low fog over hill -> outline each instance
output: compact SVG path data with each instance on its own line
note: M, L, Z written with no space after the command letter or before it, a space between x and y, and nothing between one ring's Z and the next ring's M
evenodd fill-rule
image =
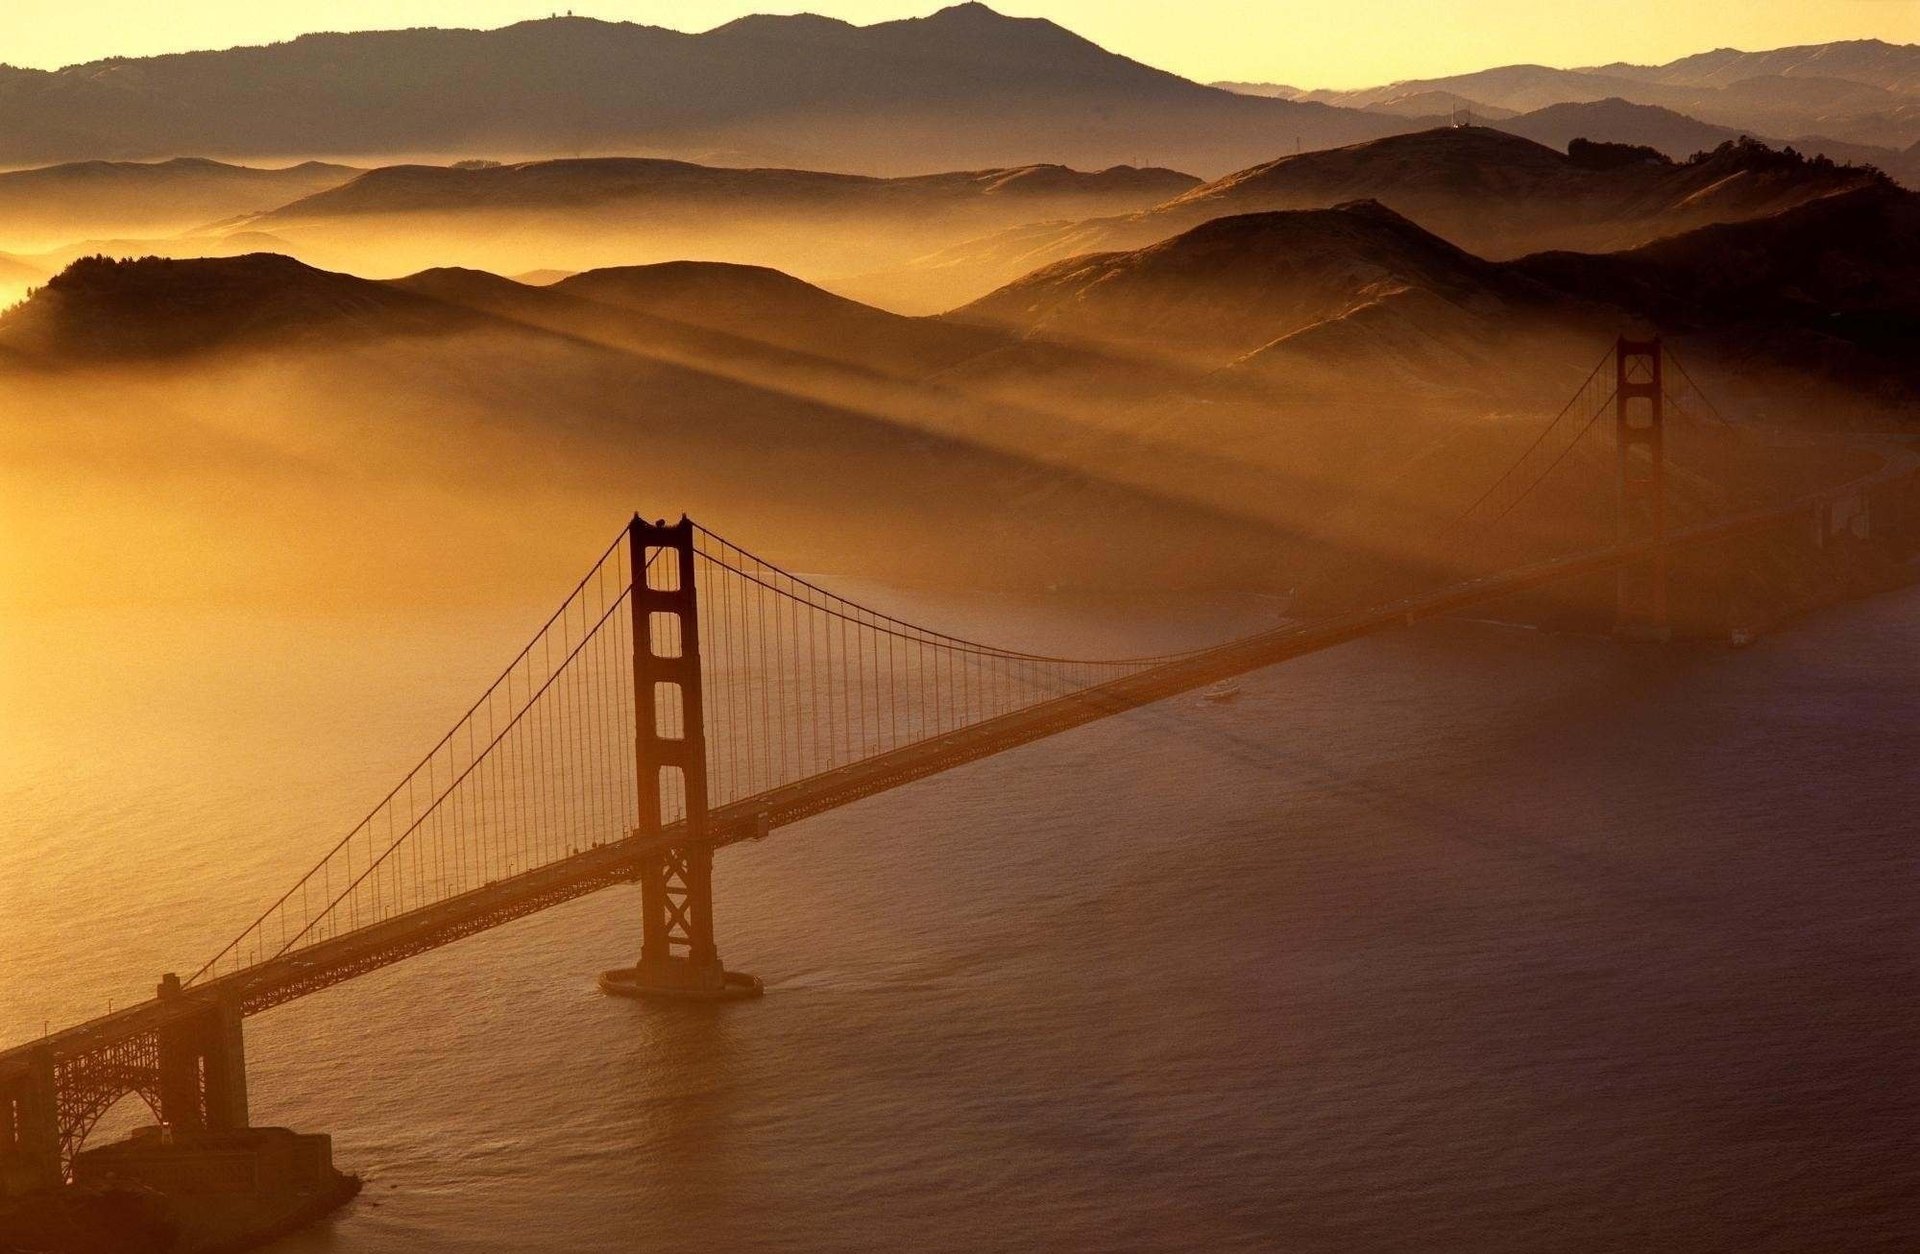
M1071 219L1147 208L1194 188L1201 180L1172 170L1119 166L1091 172L1051 164L887 178L788 169L717 167L643 158L585 158L463 168L411 165L375 169L344 184L229 226L264 232L320 264L384 273L451 264L510 272L538 268L576 269L688 258L717 259L772 265L824 280L900 262L985 232L1038 220Z
M942 318L908 318L852 302L766 268L686 262L591 271L542 286L444 267L387 283L326 272L280 256L78 263L0 321L0 385L17 472L45 485L92 478L132 457L147 467L275 466L321 503L395 477L465 501L449 518L489 500L515 502L492 526L532 510L606 511L642 477L654 495L792 534L796 560L902 577L1122 588L1141 581L1290 587L1311 574L1340 581L1429 532L1575 387L1617 330L1663 331L1734 410L1829 423L1913 411L1920 384L1913 371L1915 196L1872 183L1809 198L1774 213L1679 234L1630 252L1484 260L1380 202L1211 216L1158 242L1058 261ZM1726 170L1717 181L1795 200L1794 185ZM878 529L898 538L881 571L862 545ZM1653 193L1679 168L1651 165Z

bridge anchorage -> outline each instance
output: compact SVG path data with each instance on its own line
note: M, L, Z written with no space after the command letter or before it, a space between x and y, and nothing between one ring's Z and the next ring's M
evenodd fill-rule
M693 525L685 516L676 524L648 524L636 515L629 527L631 629L639 819L633 834L646 847L635 876L641 888L642 948L637 965L603 972L598 985L611 995L720 1001L760 996L764 986L757 977L724 970L714 938L705 709ZM663 844L676 796L681 817L680 840Z

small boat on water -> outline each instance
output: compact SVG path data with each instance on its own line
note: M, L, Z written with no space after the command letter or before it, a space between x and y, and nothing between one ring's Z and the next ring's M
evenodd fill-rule
M1242 691L1241 686L1237 685L1219 685L1200 694L1202 700L1212 703L1221 704L1233 702L1238 699Z

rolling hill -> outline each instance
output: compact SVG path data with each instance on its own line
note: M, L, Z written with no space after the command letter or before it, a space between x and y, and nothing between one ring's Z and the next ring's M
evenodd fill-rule
M1312 546L1253 518L1063 457L1022 452L1038 429L1059 420L916 387L887 361L908 336L974 353L1006 342L973 328L895 319L777 277L718 266L712 274L636 273L578 276L572 292L471 273L441 271L388 282L325 273L285 258L266 255L226 259L77 262L23 306L0 316L0 449L25 430L24 458L65 441L90 476L130 461L164 482L176 461L210 483L265 463L292 477L287 500L247 524L266 535L341 491L361 510L376 508L387 491L524 511L545 500L590 501L599 512L642 498L787 528L810 563L855 563L872 574L1002 585L1128 586L1145 575L1176 586L1274 578ZM841 341L857 322L878 352L859 365L800 350L808 317L836 309L843 321L812 329L819 342ZM764 334L735 334L698 326L700 308L720 295L737 317L757 310ZM1044 561L1010 562L1038 540L1048 548ZM1159 468L1165 457L1144 454L1109 462ZM868 553L873 534L890 536L886 553Z
M608 157L450 166L408 165L378 168L340 185L226 227L270 234L281 248L328 267L383 274L450 265L511 273L541 269L578 270L696 258L775 267L821 281L892 264L989 232L1032 221L1102 216L1150 207L1199 185L1200 179L1171 170L1122 166L1091 172L1044 164L885 178L804 170L710 166L661 159Z
M956 311L951 317L1042 339L1178 361L1205 371L1231 366L1290 388L1312 385L1330 395L1388 387L1408 391L1469 385L1488 375L1524 376L1535 344L1605 341L1613 332L1651 330L1687 339L1723 365L1761 369L1768 378L1838 388L1866 405L1913 413L1920 393L1920 195L1880 182L1837 192L1742 221L1710 225L1612 253L1545 252L1506 262L1487 261L1455 247L1377 202L1221 217L1146 247L1079 256L1042 268Z
M1397 294L1418 290L1449 305L1494 317L1531 294L1499 268L1449 244L1373 201L1357 201L1328 209L1257 213L1216 218L1165 241L1140 249L1078 257L1044 268L953 312L953 319L1007 328L1027 336L1118 346L1140 353L1186 356L1207 367L1223 364L1300 331Z
M1709 342L1721 357L1778 375L1799 371L1840 381L1913 415L1920 391L1920 229L1920 194L1877 185L1822 199L1756 220L1711 226L1609 256L1547 253L1515 262L1516 270L1544 284L1633 312L1656 325Z
M1869 173L1792 160L1755 145L1735 145L1688 164L1636 158L1611 164L1583 160L1490 127L1457 127L1403 135L1327 151L1289 156L1221 178L1145 212L1079 222L1028 226L937 253L887 280L908 291L917 282L923 299L967 299L1039 266L1080 254L1141 248L1223 215L1325 207L1353 200L1375 200L1473 253L1498 259L1554 248L1596 252L1629 247L1708 223L1755 217L1879 180Z
M231 347L279 348L304 341L362 339L466 330L475 324L471 314L390 285L316 269L288 257L265 253L225 258L113 260L103 256L80 259L47 281L32 298L0 318L0 352L16 360L58 365L115 360L168 359Z

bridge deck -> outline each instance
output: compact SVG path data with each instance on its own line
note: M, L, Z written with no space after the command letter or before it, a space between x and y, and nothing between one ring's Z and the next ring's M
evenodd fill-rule
M1555 559L1308 623L1280 627L728 804L710 813L709 832L713 845L725 846L932 775L1144 705L1416 620L1444 615L1559 580L1614 570L1650 556L1661 543L1646 542ZM388 920L307 946L298 951L192 987L189 1004L213 997L237 999L250 1015L434 948L633 878L643 851L676 843L685 829L676 823L658 839L616 841ZM23 1066L43 1048L58 1062L158 1028L180 1009L154 999L0 1053L0 1074ZM1694 547L1769 529L1805 515L1807 511L1912 471L1909 465L1892 465L1853 484L1672 533L1664 543L1669 549Z

